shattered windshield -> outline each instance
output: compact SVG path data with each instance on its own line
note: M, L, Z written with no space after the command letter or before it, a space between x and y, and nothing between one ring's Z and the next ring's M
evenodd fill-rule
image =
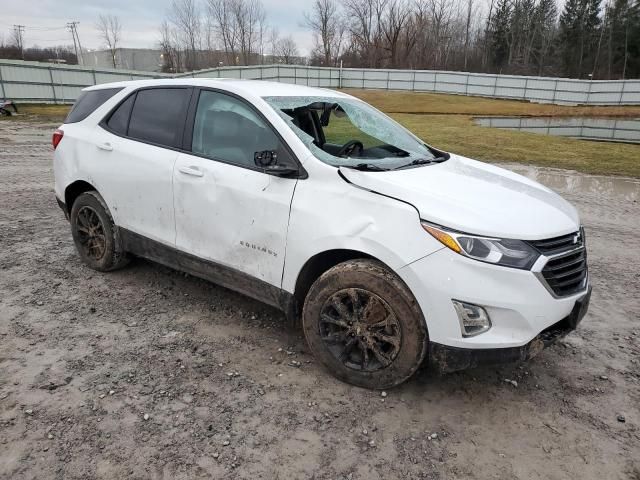
M337 97L305 96L303 97L264 97L265 101L280 115L317 158L330 165L357 168L364 170L387 170L434 163L444 160L437 151L431 149L394 121L366 103L356 99Z

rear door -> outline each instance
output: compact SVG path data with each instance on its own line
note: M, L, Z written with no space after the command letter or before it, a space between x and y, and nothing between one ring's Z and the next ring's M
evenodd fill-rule
M174 172L174 201L176 213L176 244L179 249L249 275L280 288L284 263L290 207L297 179L268 175L254 165L255 152L270 151L276 152L279 164L297 166L296 161L268 122L249 104L244 100L219 91L201 90L193 102L195 113L190 126L192 134L186 147L191 153L179 153Z
M95 155L101 160L97 162L99 170L95 174L100 181L99 190L107 202L118 225L133 232L168 245L175 245L175 218L173 204L173 168L178 155L177 149L181 145L185 119L192 89L188 87L169 88L165 87L159 88L153 87L136 91L121 103L97 128L94 140L96 147Z

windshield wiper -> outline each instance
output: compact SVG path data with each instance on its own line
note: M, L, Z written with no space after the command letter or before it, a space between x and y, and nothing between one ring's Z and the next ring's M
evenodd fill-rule
M412 162L400 166L395 168L394 170L402 169L420 165L423 165L435 163L440 163L448 159L445 157L436 157L432 159L425 158L413 160Z
M385 171L389 170L370 163L358 163L360 164L352 165L341 165L342 167L356 169L354 170L367 171Z

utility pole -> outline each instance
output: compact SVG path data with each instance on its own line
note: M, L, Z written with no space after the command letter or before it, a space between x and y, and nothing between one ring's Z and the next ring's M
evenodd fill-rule
M24 25L18 25L14 24L13 27L14 27L15 37L17 42L20 49L21 55L22 60L24 60L23 36L23 34L25 27Z
M75 35L74 30L75 26L71 23L67 23L66 25L68 30L72 33L72 37L74 45L74 49L76 56L77 61L79 64L79 59L78 52Z
M82 50L79 38L77 31L77 25L80 23L77 21L73 21L66 24L68 29L72 34L73 41L74 43L74 47L78 63L78 65L83 65ZM77 38L77 44L75 43Z

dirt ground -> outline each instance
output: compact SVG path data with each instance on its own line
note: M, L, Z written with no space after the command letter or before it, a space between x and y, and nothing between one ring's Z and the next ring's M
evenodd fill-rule
M407 384L383 394L341 384L313 361L299 332L285 328L281 313L207 282L140 260L118 273L99 274L83 266L75 253L68 225L54 199L50 136L55 124L2 120L0 132L0 479L164 478L301 479L640 479L640 182L518 166L510 166L555 188L578 207L586 227L593 292L591 310L577 331L527 364L478 369L441 377L424 370Z

